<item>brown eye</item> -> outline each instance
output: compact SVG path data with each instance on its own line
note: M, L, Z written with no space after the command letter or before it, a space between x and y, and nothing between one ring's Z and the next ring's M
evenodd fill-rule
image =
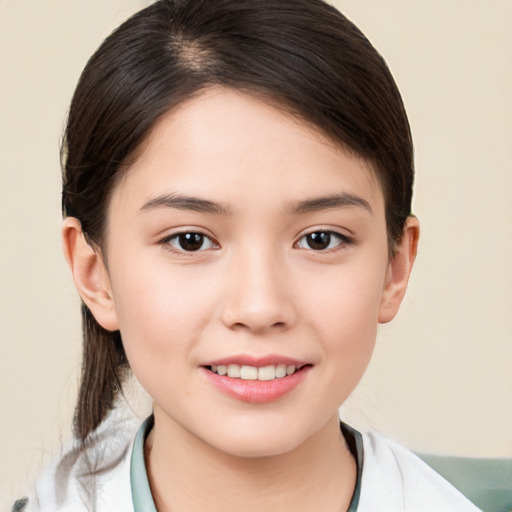
M215 248L215 245L211 239L202 233L194 232L183 232L171 236L164 240L165 243L170 245L175 251L184 252L193 252Z
M188 251L197 251L203 246L204 236L198 233L183 233L178 236L178 242L181 249Z
M348 237L332 231L317 231L306 234L302 237L297 244L298 247L302 249L308 249L316 251L321 251L335 248L344 244L350 243L350 239Z
M307 235L306 240L308 247L315 250L323 250L329 247L331 241L331 237L330 233L324 232L315 232Z

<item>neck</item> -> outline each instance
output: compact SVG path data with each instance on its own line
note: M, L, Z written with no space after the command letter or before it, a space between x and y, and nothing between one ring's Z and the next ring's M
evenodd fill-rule
M155 425L146 442L146 462L153 496L159 512L178 512L191 510L214 512L229 510L242 510L249 512L271 509L276 512L293 510L297 512L316 510L339 512L348 509L356 481L356 464L341 433L337 416L333 416L322 429L293 450L279 455L263 457L240 457L220 451L197 438L155 410Z

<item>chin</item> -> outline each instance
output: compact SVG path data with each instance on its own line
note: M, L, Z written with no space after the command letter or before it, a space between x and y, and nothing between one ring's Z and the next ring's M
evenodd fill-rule
M279 456L293 451L304 443L310 437L314 434L314 429L304 429L304 422L299 430L292 428L294 424L296 428L298 423L287 418L281 418L281 420L263 421L255 419L250 422L240 421L228 428L224 425L210 425L206 434L202 440L219 451L231 456L245 458L265 458Z

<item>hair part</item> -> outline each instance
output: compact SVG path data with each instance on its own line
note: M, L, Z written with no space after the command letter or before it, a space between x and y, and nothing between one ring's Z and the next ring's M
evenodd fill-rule
M153 127L166 112L210 86L225 86L270 99L323 132L335 143L369 162L383 190L389 247L391 252L401 237L411 206L413 178L413 146L407 116L397 87L383 59L359 30L337 10L321 0L160 0L132 16L107 38L86 65L73 96L61 152L63 172L62 214L77 217L89 242L100 250L104 247L109 200L115 185L136 158ZM127 364L119 332L107 332L99 326L88 309L83 305L83 335L84 351L81 383L75 417L75 433L82 441L95 429L112 407L116 394L121 390Z

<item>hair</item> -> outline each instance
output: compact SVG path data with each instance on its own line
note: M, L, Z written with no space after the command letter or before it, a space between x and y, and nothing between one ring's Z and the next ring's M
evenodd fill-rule
M413 150L410 129L399 91L384 60L357 27L334 8L321 0L160 0L132 16L108 37L89 60L81 76L72 100L62 146L63 188L63 215L77 217L88 242L101 253L104 242L109 198L117 182L130 166L155 123L169 110L210 86L220 85L269 99L319 129L338 145L369 162L383 190L388 241L391 252L402 235L406 219L410 215L413 179ZM129 368L119 331L109 332L98 324L86 306L82 305L84 344L81 382L74 422L75 435L82 441L95 429L113 406Z

